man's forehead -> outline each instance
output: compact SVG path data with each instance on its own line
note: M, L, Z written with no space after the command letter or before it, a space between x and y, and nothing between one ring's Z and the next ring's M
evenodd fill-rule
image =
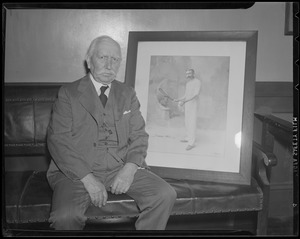
M98 43L95 49L96 54L110 53L116 55L121 55L119 46L115 43L111 41L102 41Z

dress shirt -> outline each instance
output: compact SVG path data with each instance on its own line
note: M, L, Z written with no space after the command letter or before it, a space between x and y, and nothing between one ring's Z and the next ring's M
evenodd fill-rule
M101 92L100 89L103 86L109 86L104 93L107 97L108 98L111 87L111 83L107 84L103 84L99 82L96 81L92 75L92 74L89 73L90 79L91 79L94 86L97 92L97 93L99 97Z

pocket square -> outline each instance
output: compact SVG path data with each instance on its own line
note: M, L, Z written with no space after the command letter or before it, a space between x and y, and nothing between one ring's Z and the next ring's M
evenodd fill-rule
M123 115L127 114L131 112L131 110L127 111L125 111L124 110Z

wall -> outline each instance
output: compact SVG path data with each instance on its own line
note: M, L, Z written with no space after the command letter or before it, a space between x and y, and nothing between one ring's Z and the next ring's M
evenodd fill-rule
M6 12L5 70L5 82L70 82L80 78L86 73L83 60L88 46L92 39L103 34L109 34L121 43L123 58L118 80L123 81L125 73L126 56L129 31L197 31L258 30L258 41L256 81L292 81L292 41L292 36L284 36L285 10L285 2L263 3L257 2L249 9L193 10L103 10L39 9L11 9Z

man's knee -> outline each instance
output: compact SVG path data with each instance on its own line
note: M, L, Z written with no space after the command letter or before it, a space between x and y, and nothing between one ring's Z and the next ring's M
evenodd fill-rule
M159 196L160 194L160 199L169 204L171 204L175 203L176 197L177 199L177 194L174 188L171 186L167 184L167 186L164 186L161 190Z
M49 221L51 223L51 227L57 230L81 230L85 227L86 217L77 211L75 210L71 210L66 208L66 209L61 210L53 211L50 216Z
M170 185L168 194L170 199L170 200L174 201L174 203L177 197L177 193L173 187L171 186Z

